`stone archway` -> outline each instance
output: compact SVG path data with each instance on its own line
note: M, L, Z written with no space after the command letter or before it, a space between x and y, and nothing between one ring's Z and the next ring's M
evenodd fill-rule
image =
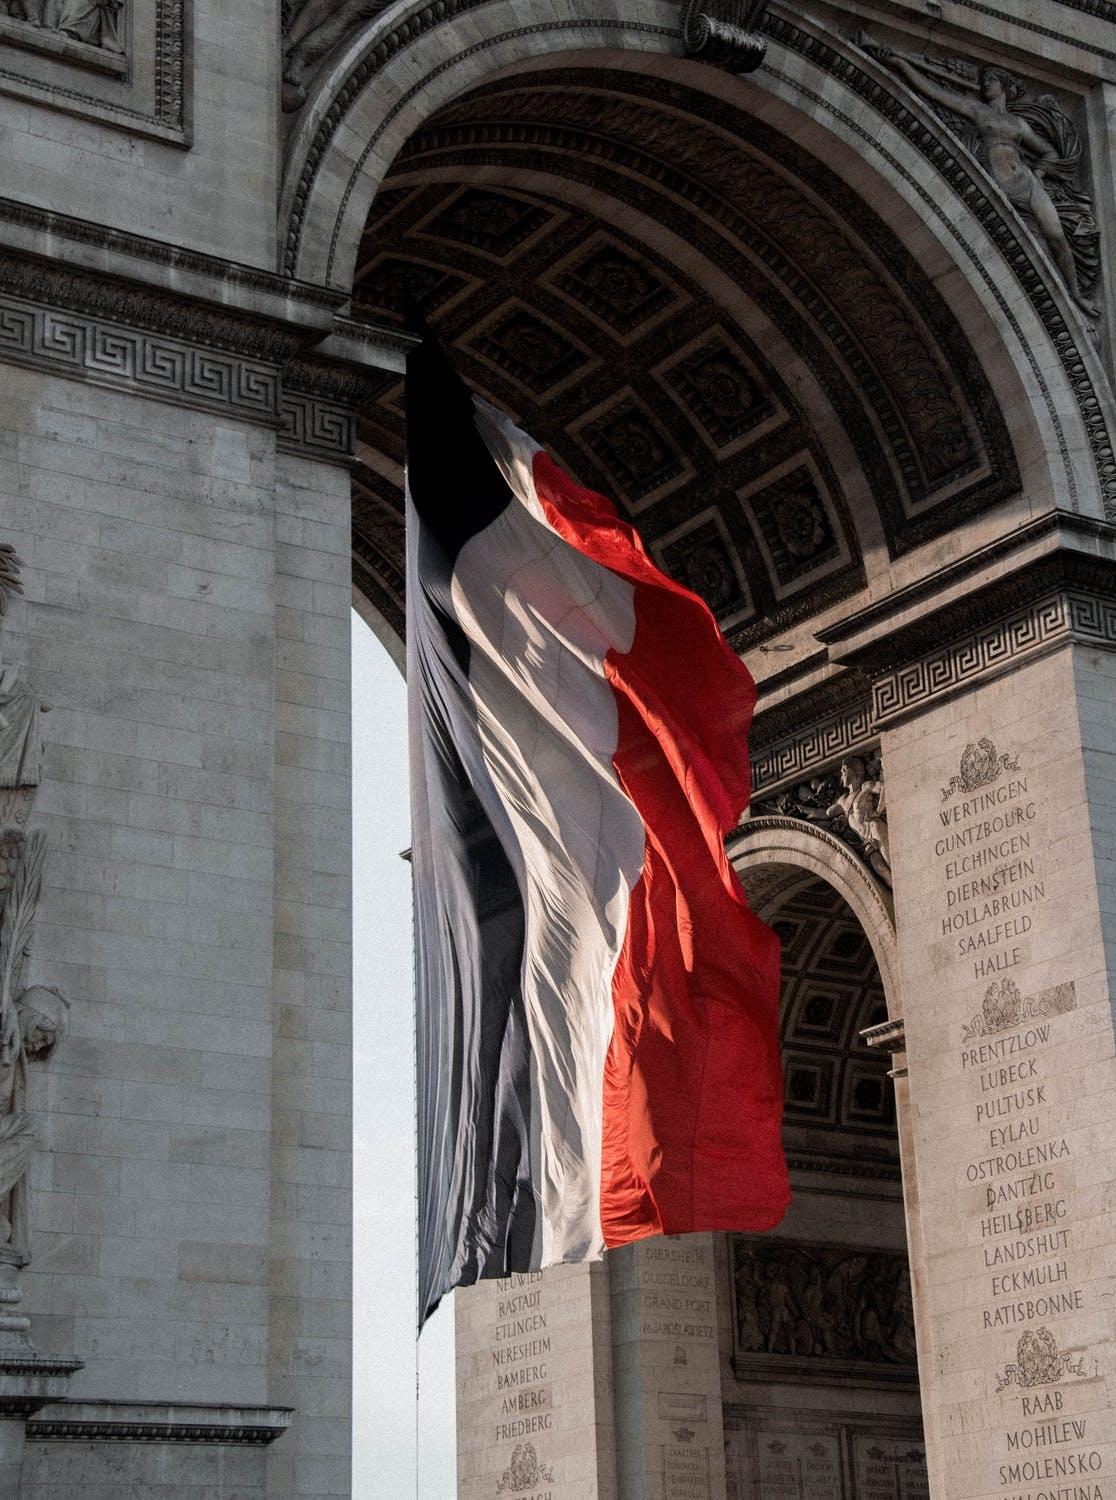
M152 1490L192 1479L202 1442L218 1484L279 1496L347 1496L350 1262L349 588L390 649L401 629L397 381L406 344L392 324L390 259L434 276L435 317L470 378L636 516L656 556L702 590L762 687L752 737L753 817L735 846L750 881L766 863L773 897L825 877L868 933L889 1003L907 1218L934 1500L1026 1492L1080 1439L1079 1486L1109 1493L1115 1468L1111 1330L1115 1187L1112 866L1116 557L1113 420L1113 0L855 6L861 37L832 0L748 0L768 55L747 78L685 56L676 0L299 0L232 6L129 0L120 32L8 0L0 20L8 149L0 166L3 536L24 559L24 594L4 614L4 688L49 701L41 779L19 713L3 842L18 845L28 779L39 779L28 847L48 835L28 979L63 988L71 1034L25 1080L42 1132L30 1163L33 1258L3 1295L18 1375L0 1423L0 1462L28 1494L87 1488L91 1469ZM566 1348L566 1370L593 1372L577 1421L585 1444L627 1410L618 1463L598 1481L662 1500L667 1447L678 1488L702 1484L688 1431L722 1406L714 1244L645 1247L603 1282L599 1269L568 1277L581 1328L616 1314L617 1346ZM867 855L886 802L890 902L844 847L852 802L839 776L871 760ZM941 101L954 82L999 113L994 129L1045 131L1046 148L990 153L989 117ZM7 1123L24 1143L23 1046L8 1046ZM679 1349L644 1296L684 1297L693 1322ZM1103 248L1099 287L1072 289L1066 221L1080 262ZM76 1404L26 1414L77 1361ZM658 1361L685 1401L640 1406ZM0 1246L8 1280L27 1248L11 1223ZM19 1295L44 1354L28 1366ZM725 1487L711 1438L709 1491ZM723 18L740 0L697 0Z
M743 864L750 840L783 839L787 864L834 881L867 934L890 1006L889 1045L901 1051L903 1031L891 900L811 822L828 804L816 799L843 757L881 753L883 772L917 776L901 727L915 715L1063 645L1078 628L1104 635L1085 555L1116 507L1108 383L1077 308L1043 247L972 154L873 49L836 35L824 20L769 14L767 68L746 81L679 59L673 6L616 5L605 19L583 5L545 22L514 0L486 6L413 6L358 31L318 76L290 135L279 240L286 270L350 291L357 322L397 323L405 290L423 300L471 384L521 420L583 479L616 496L663 564L702 592L762 685L753 766L763 814L741 832ZM400 380L385 368L357 420L353 573L366 607L391 630L401 626ZM908 1225L924 1376L936 1391L927 1425L941 1483L938 1353L926 1313L928 1270L904 1069L896 1068ZM659 1356L632 1334L622 1385L583 1392L579 1427L608 1426ZM617 1351L596 1341L601 1282L588 1273L569 1292L594 1331L576 1356L601 1369ZM638 1325L640 1288L659 1274L642 1251L617 1273L628 1329ZM651 1461L619 1424L614 1455L621 1492ZM909 864L896 881L909 903L920 876ZM475 1333L487 1316L476 1293L465 1314ZM453 23L469 13L467 46ZM922 1035L934 1024L923 996ZM717 1386L706 1349L703 1380Z
M770 50L763 73L742 81L678 59L676 7L620 5L605 18L585 2L554 21L543 21L518 0L476 7L463 0L453 6L418 4L350 30L349 38L319 71L288 136L279 232L281 261L289 272L349 288L376 196L415 136L427 132L433 116L472 89L522 88L525 77L553 69L610 66L645 84L683 81L700 93L711 111L729 101L749 119L810 154L852 198L886 205L885 216L905 247L909 268L922 267L970 335L981 365L1004 400L1023 489L1029 496L1099 516L1116 507L1116 472L1110 436L1111 394L1080 317L1042 251L980 167L909 90L868 54L817 23L770 14L764 22ZM482 174L510 182L516 169L510 159ZM468 11L470 44L462 49L456 19ZM1086 471L1070 455L1088 451L1092 460ZM584 148L571 140L570 155Z
M740 832L741 865L781 863L829 881L866 932L889 1004L891 1047L903 1042L892 902L855 858L794 799L829 780L842 756L878 751L890 725L1003 657L995 639L977 648L954 637L984 627L985 606L965 600L970 576L984 569L1000 589L992 614L1030 606L1027 580L1061 509L1099 522L1114 506L1108 387L1077 310L1040 247L977 162L876 56L816 22L769 15L767 67L744 81L678 58L671 7L619 7L607 21L579 11L550 23L510 1L475 9L467 48L425 8L359 36L320 79L292 133L280 240L288 269L351 289L356 319L397 326L406 292L423 302L470 384L521 421L583 480L616 497L661 563L703 594L762 685L752 753L762 813ZM661 1352L647 1330L670 1322L640 1314L642 1290L670 1272L645 1247L612 1269L614 1325L603 1317L601 1274L554 1283L555 1316L593 1317L577 1357L601 1372L619 1360L615 1386L582 1390L576 1426L614 1428L594 1459L599 1491L651 1484L652 1448L632 1433L659 1431L646 1399ZM395 628L401 620L401 381L384 370L357 421L353 576L369 607ZM936 1351L924 1310L925 1256L906 1079L896 1068L899 1133L908 1180L890 1203L900 1243L905 1209L923 1363ZM710 1348L683 1349L707 1407L725 1391ZM461 1300L472 1362L483 1367L484 1291ZM1023 650L1046 650L1056 609L1013 627ZM729 1272L712 1242L694 1273L711 1293ZM465 1471L483 1483L494 1454L474 1453ZM945 666L905 663L933 648L949 656ZM857 1202L845 1184L827 1206Z
M745 873L754 907L774 928L783 943L782 1044L785 1091L784 1135L796 1198L789 1215L774 1236L727 1236L720 1270L731 1321L731 1359L721 1361L727 1493L734 1500L783 1492L827 1499L921 1492L926 1473L915 1358L915 1326L899 1168L900 1146L889 1061L864 1039L888 1017L888 997L866 923L841 892L850 888L847 851L821 849L805 854L790 839L781 863L764 863L754 847ZM886 951L892 936L885 916L875 939Z

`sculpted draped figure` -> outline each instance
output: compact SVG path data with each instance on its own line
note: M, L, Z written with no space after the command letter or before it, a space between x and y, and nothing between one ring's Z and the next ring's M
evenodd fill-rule
M25 826L42 773L41 719L45 706L13 667L5 666L0 656L0 1264L24 1265L30 1258L27 1169L35 1142L34 1124L27 1108L27 1062L48 1055L64 1030L68 1004L58 991L45 986L25 984L34 917L41 887L46 838L40 831L25 833ZM18 557L10 546L0 543L0 629L11 596L21 591Z
M386 8L390 0L283 0L282 11L283 45L283 69L282 108L288 112L297 111L305 101L309 77L318 64L363 21L373 18Z
M0 0L0 13L44 29L57 32L88 44L116 53L123 53L125 49L122 36L124 0Z
M1100 311L1090 295L1097 280L1099 233L1089 197L1076 184L1085 153L1077 128L1050 94L1028 101L1026 87L1018 76L1001 67L976 68L935 58L907 56L861 35L856 38L861 48L904 79L912 89L957 121L966 145L985 160L993 178L1012 204L1036 226L1075 303L1092 323Z

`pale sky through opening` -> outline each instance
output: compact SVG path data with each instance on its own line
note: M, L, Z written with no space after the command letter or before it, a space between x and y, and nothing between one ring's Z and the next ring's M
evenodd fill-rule
M368 627L353 613L354 1139L354 1433L353 1488L354 1500L452 1500L456 1492L452 1297L431 1318L421 1340L421 1381L416 1484L413 996L410 869L399 853L410 845L404 683L400 672Z

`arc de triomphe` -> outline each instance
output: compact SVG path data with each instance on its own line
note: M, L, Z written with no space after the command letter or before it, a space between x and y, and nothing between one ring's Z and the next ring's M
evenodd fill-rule
M774 1236L673 1239L458 1297L460 1493L470 1500L906 1500L1116 1497L1114 1030L1108 977L1116 932L1116 458L1113 451L1116 7L1107 0L705 0L458 0L152 0L4 0L0 5L0 444L0 846L0 1493L27 1500L348 1496L351 1306L349 611L353 602L398 659L402 624L402 302L419 298L472 385L509 411L582 480L618 498L663 566L702 593L760 681L752 810L731 845L754 905L783 938L787 1142L797 1199Z

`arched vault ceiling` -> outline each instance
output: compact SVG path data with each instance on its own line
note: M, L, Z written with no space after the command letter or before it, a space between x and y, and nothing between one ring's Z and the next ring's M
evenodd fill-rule
M890 1058L866 1046L860 1032L888 1018L881 980L868 939L847 904L826 881L816 880L800 886L773 912L764 913L780 937L782 948L781 1038L785 1087L785 1132L788 1148L832 1154L867 1152L878 1158L897 1160L894 1092L888 1073Z
M864 560L875 547L894 557L1014 492L1018 479L1004 420L979 363L947 305L879 215L820 162L739 109L676 82L635 72L572 68L508 77L443 107L408 143L385 181L366 228L353 293L358 316L398 322L408 293L424 304L470 384L509 411L578 478L618 500L666 568L703 593L740 649L848 596L864 584ZM398 476L403 444L402 382L387 376L359 425L365 465L357 474L354 549L357 582L394 624L402 604Z

